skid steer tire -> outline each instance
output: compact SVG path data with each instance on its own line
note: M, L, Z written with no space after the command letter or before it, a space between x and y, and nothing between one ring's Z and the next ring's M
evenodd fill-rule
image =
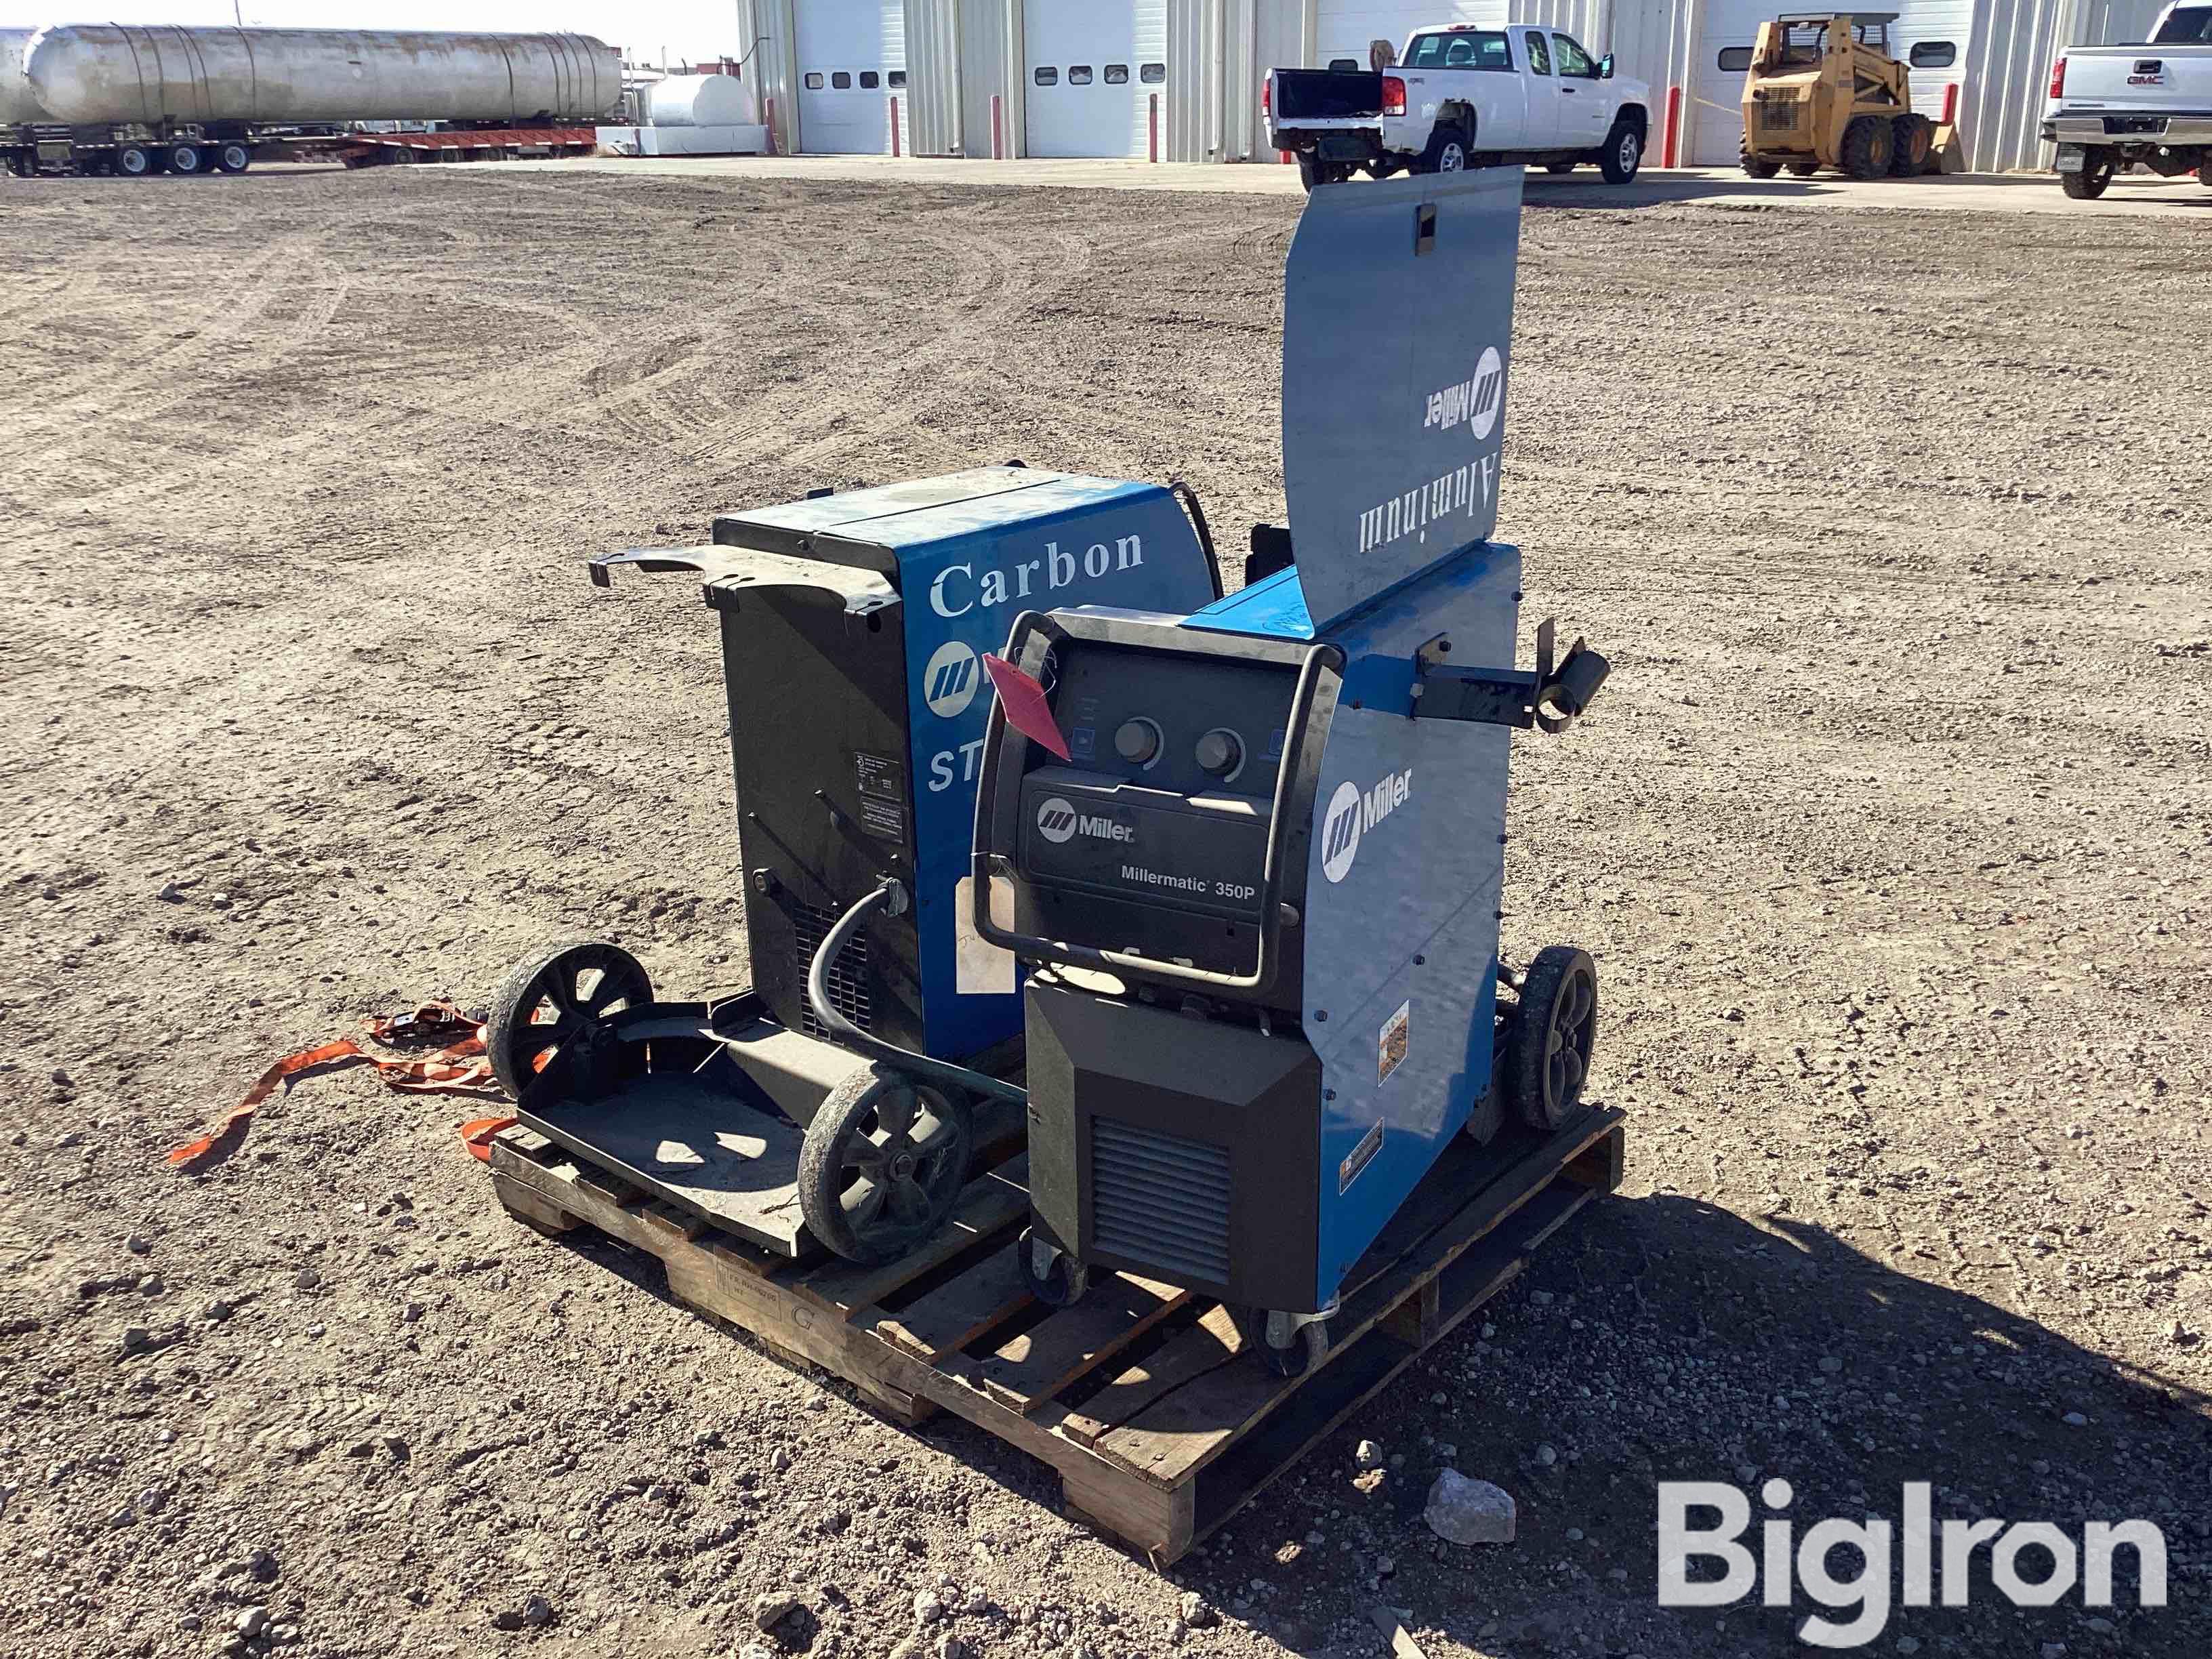
M1893 155L1889 168L1892 176L1904 178L1917 177L1927 169L1932 150L1933 128L1927 118L1914 113L1896 118L1893 123Z
M1777 176L1781 169L1781 164L1771 159L1757 156L1747 152L1740 151L1740 167L1747 175L1755 179L1770 179Z
M1802 179L1814 177L1820 169L1817 162L1793 162L1787 164L1787 171L1794 177Z
M1847 125L1841 143L1838 161L1842 171L1853 179L1865 180L1882 177L1888 173L1894 149L1894 134L1889 121L1879 117L1862 116L1855 118Z

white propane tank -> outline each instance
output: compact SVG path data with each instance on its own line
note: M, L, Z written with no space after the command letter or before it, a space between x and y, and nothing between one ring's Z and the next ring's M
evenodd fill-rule
M757 121L748 85L739 78L719 73L669 76L640 88L640 101L646 125L671 128L713 127L753 125Z
M25 54L34 31L21 29L0 29L0 128L42 123L48 118L32 95L25 73Z

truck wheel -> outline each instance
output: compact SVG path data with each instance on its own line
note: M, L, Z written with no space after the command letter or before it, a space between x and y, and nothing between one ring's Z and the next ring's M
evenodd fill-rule
M1740 149L1740 166L1746 174L1755 179L1771 179L1780 172L1782 164L1770 158L1757 155Z
M1848 176L1858 179L1869 179L1887 174L1894 149L1894 132L1888 119L1872 116L1855 117L1844 129L1838 159L1840 167Z
M178 143L168 147L165 157L168 171L181 176L194 176L205 170L204 159L201 151L195 144Z
M1311 152L1299 151L1297 155L1300 179L1304 189L1310 192L1319 185L1340 181L1345 175L1334 165L1322 160Z
M2068 198L2075 199L2096 199L2104 194L2116 173L2117 167L2109 154L2100 148L2085 150L2082 168L2077 172L2062 172L2059 175L2063 191Z
M8 157L8 170L16 177L28 179L35 176L38 168L34 155L21 152L13 152Z
M1893 123L1893 155L1888 172L1894 177L1915 177L1925 172L1932 148L1932 126L1926 118L1914 113L1896 118Z
M1621 121L1612 129L1599 152L1599 162L1602 177L1608 185L1625 185L1633 180L1640 168L1644 143L1642 131L1632 124Z
M148 147L137 144L126 144L118 147L113 153L112 166L115 172L121 175L133 178L148 176L158 169L154 152Z
M231 174L242 173L249 168L252 159L252 148L244 143L233 142L222 144L215 152L215 165L220 172Z
M1439 125L1434 130L1423 154L1419 171L1429 173L1450 173L1467 169L1473 146L1471 137L1457 125Z

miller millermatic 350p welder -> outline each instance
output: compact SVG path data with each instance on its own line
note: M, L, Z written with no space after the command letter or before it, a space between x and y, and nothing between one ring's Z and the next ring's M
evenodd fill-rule
M1580 642L1555 666L1546 624L1534 673L1514 670L1522 572L1517 549L1493 542L1517 249L1521 171L1501 169L1315 191L1288 253L1281 415L1288 531L1255 533L1255 556L1295 562L1191 615L1030 607L1013 624L982 758L972 890L978 933L1033 966L1024 990L1032 1224L1021 1253L1032 1290L1050 1304L1082 1296L1090 1267L1132 1270L1259 1311L1270 1364L1294 1375L1325 1349L1325 1326L1349 1271L1457 1133L1492 1139L1507 1107L1532 1127L1555 1129L1577 1111L1595 1023L1595 972L1585 953L1554 945L1534 957L1501 1010L1499 943L1508 756L1512 727L1564 729L1595 695L1607 666Z
M592 579L604 587L617 566L696 571L720 622L739 819L734 854L744 870L750 989L708 1002L655 1002L643 967L612 943L563 944L523 961L495 997L484 1036L491 1061L527 1127L752 1242L796 1256L807 1232L846 1257L873 1261L902 1253L938 1229L969 1175L973 1104L1022 1094L998 1075L1018 1064L1021 1014L1012 959L975 939L962 905L989 690L978 658L1004 641L1011 617L1029 605L1093 602L1188 611L1221 592L1197 501L1178 488L1060 474L1015 465L809 499L717 518L709 546L618 553L592 561ZM892 882L899 902L854 912Z

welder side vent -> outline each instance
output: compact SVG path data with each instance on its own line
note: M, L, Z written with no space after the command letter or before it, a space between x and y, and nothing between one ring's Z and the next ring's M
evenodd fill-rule
M1227 1148L1103 1118L1093 1118L1091 1133L1092 1243L1097 1250L1156 1268L1170 1277L1220 1283L1229 1278L1230 1171Z
M865 935L855 935L830 964L827 980L831 1006L862 1030L872 1030L868 988L868 945ZM814 954L838 919L837 913L793 899L787 906L795 928L795 954L799 981L804 986ZM800 1030L805 1035L827 1041L830 1034L802 997Z

